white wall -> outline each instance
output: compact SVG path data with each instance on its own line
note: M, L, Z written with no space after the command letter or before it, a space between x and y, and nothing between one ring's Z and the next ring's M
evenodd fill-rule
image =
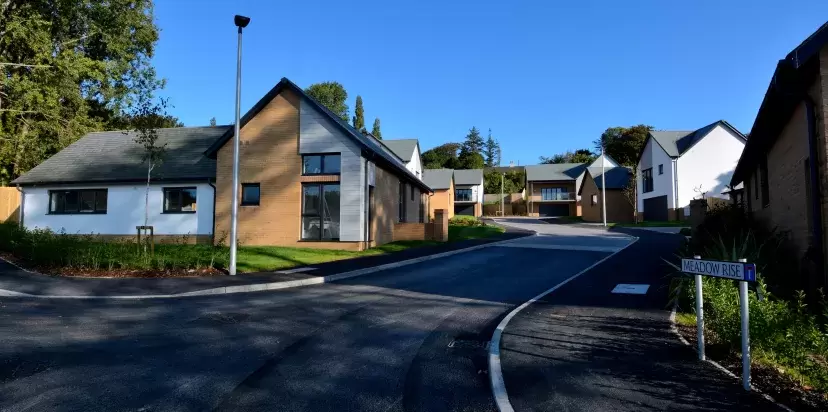
M707 197L728 198L721 194L729 183L744 147L744 141L729 130L719 125L682 155L678 160L678 207L685 207L685 215L689 215L689 204L692 199L701 197L694 189L700 186L702 191L706 192Z
M347 136L329 119L302 99L300 106L300 125L299 150L300 154L313 153L341 153L340 197L340 241L364 241L365 221L365 175L366 171L359 147ZM300 222L296 222L296 227L299 231Z
M608 156L604 155L600 155L587 167L601 167L602 165L602 158L605 159L604 166L606 168L616 167L619 166L613 159Z
M638 212L644 212L643 200L650 198L667 195L667 208L675 208L675 198L673 189L674 185L672 160L656 141L650 137L645 147L638 165L637 176L638 206ZM642 170L653 168L653 192L643 193L643 185ZM663 174L659 175L658 171L659 165L663 165Z
M455 190L460 189L472 189L472 202L458 202L461 203L469 203L473 202L482 203L483 201L483 188L482 183L479 185L455 185ZM456 196L453 201L457 202Z
M136 235L136 226L144 225L145 185L105 185L30 187L23 187L23 221L26 228L47 228L57 232L62 230L68 233L79 234ZM154 233L161 235L209 235L213 234L214 190L208 183L195 184L154 184L150 186L149 205L149 225L154 226ZM108 189L106 214L49 214L49 190L66 189L103 189ZM197 187L197 211L193 214L183 213L163 214L163 188L176 187L193 187Z
M419 143L414 147L414 152L410 161L406 163L406 168L410 171L422 181L422 168L420 156Z

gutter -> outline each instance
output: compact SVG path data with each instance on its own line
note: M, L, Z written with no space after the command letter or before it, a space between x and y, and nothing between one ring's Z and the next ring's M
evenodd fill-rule
M213 207L212 220L212 224L211 233L212 231L211 239L212 239L211 243L215 246L215 236L216 228L215 224L216 214L216 188L213 182L208 179L207 183L213 190Z

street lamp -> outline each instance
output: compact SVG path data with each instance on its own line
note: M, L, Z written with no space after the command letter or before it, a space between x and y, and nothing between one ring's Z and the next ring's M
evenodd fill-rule
M239 196L239 182L240 116L241 76L242 46L242 29L246 27L250 21L251 18L239 15L235 15L234 22L238 29L237 62L236 91L233 149L232 199L231 212L230 255L229 275L236 275L237 249L237 228Z
M603 226L607 228L606 209L606 189L605 166L605 162L604 147L602 143L601 148L601 156L602 160L601 165L602 171L601 169L602 191L602 206Z

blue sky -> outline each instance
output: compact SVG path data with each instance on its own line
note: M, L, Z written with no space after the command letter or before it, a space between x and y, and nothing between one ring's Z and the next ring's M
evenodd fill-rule
M722 118L748 133L777 61L824 23L828 14L828 0L648 1L556 1L422 0L406 2L372 1L331 1L177 0L156 2L156 20L162 31L153 61L160 75L168 80L163 94L175 107L169 111L189 126L206 125L214 115L221 125L233 122L236 40L233 14L243 14L253 18L244 35L242 113L285 76L304 87L319 81L338 81L347 88L351 110L357 93L364 98L367 125L379 116L385 138L419 138L424 150L449 141L460 142L473 125L485 134L490 127L503 148L502 163L534 164L539 157L588 146L608 127L646 123L663 130L692 130Z

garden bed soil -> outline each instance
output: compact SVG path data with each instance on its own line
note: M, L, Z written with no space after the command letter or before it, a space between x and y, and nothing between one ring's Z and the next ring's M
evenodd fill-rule
M803 386L792 377L783 371L768 365L752 362L751 369L751 381L752 385L771 396L778 402L798 412L821 412L828 411L828 394L821 393ZM741 377L742 371L742 363L740 355L731 351L724 345L716 342L715 336L706 330L705 334L706 340L705 353L708 358L715 361L737 376ZM676 323L678 331L691 345L695 345L697 332L695 327Z
M51 276L101 278L163 278L188 277L225 276L226 272L215 268L159 270L127 269L84 269L61 267L43 267L31 265L26 262L16 258L12 255L7 253L0 253L0 257L24 269Z

